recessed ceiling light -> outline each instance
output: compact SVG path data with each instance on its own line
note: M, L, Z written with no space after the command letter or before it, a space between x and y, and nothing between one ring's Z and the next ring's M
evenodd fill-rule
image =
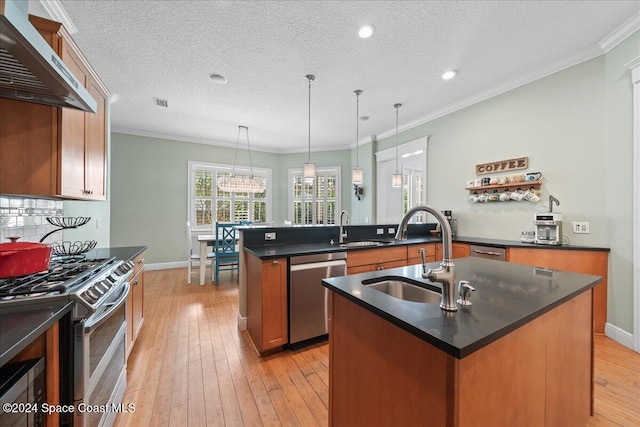
M368 38L372 36L374 32L374 27L371 25L366 24L368 25L363 25L359 28L358 33L359 37L364 39Z
M447 80L451 79L457 75L457 71L453 70L451 70L446 72L442 75L442 79Z
M212 81L217 84L223 84L227 83L227 79L223 76L218 74L213 73L209 76Z

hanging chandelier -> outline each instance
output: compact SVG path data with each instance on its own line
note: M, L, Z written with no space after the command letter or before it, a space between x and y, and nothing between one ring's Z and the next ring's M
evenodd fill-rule
M313 182L315 179L315 164L311 162L310 153L311 131L311 82L315 80L315 75L306 75L305 77L308 82L308 94L309 92L308 101L308 157L308 161L304 165L304 177L305 181L309 182Z
M355 185L363 185L363 170L359 166L358 154L359 148L359 97L363 91L358 89L353 92L356 96L356 167L352 171L352 183Z
M399 109L402 105L401 103L397 103L393 105L396 110L396 130L395 134L396 144L396 151L395 155L396 165L395 172L392 176L392 187L397 188L402 186L402 174L398 170L398 113Z
M248 131L248 126L238 126L238 134L232 172L229 176L223 176L217 179L217 187L224 192L237 193L263 193L266 188L266 179L263 177L254 177L253 172L251 154ZM240 139L242 130L244 130L246 135L249 156L250 168L250 175L248 176L244 175L240 176L235 175L236 162Z

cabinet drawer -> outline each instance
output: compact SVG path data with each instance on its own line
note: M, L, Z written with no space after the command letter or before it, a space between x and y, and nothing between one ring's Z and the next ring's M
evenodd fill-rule
M359 266L384 263L392 261L399 261L406 262L407 256L406 247L385 247L387 248L370 249L366 250L350 251L347 254L347 264L348 268Z
M411 259L416 258L420 261L420 249L425 249L425 256L428 262L430 257L433 257L435 261L436 250L435 249L435 243L430 243L428 244L415 244L407 246L407 259Z
M400 267L406 266L406 260L399 260L397 261L392 261L381 263L372 264L356 266L352 267L348 267L347 272L349 274L354 274L366 272L383 270Z
M144 263L145 259L144 256L144 252L140 254L133 260L134 264L134 275L137 275L140 271L144 269Z

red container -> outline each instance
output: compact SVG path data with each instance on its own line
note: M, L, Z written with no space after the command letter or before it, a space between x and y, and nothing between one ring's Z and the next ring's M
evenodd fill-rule
M48 245L40 243L24 242L0 243L0 279L15 277L36 273L48 270L51 256L52 248Z

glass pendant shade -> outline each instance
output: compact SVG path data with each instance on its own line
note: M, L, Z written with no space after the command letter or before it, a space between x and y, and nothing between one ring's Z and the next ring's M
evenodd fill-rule
M363 171L361 168L357 167L352 170L352 183L356 185L361 185L363 182Z
M304 164L304 177L305 181L313 181L315 178L315 164L310 162L308 162Z
M392 176L392 187L397 188L402 186L402 174L398 173L394 173Z

